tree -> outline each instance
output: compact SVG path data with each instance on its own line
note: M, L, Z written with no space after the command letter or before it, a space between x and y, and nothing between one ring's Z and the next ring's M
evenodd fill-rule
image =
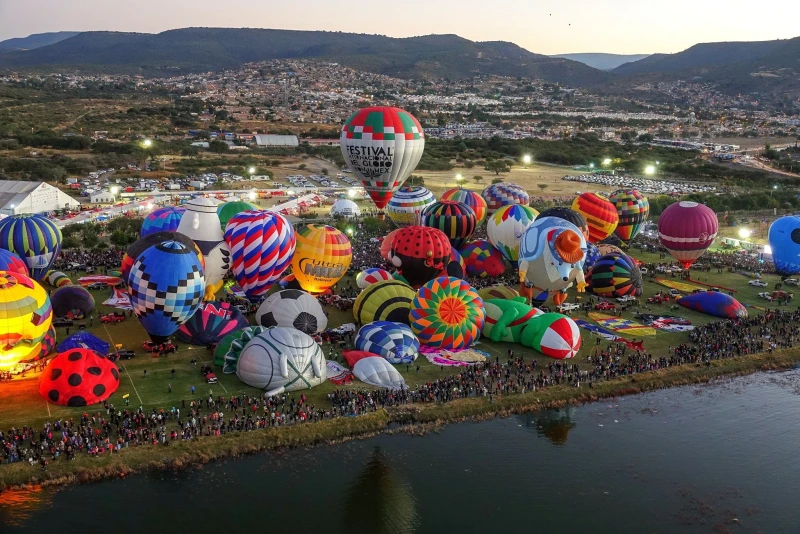
M483 177L479 175L475 175L477 176L473 176L473 180L478 184L479 184L483 181Z
M485 166L485 170L493 172L498 175L502 172L509 172L510 170L508 166L505 161L501 160L492 160L487 162Z
M492 179L492 184L502 183L505 181L501 178L497 177L497 178Z
M475 167L475 162L470 160L465 160L464 163L464 167L468 169L473 169L471 168Z
M327 168L323 168L321 171L323 175L327 176L329 173L328 169Z
M646 133L638 136L638 141L644 143L648 143L652 142L654 138L652 134Z
M548 188L548 184L542 183L540 183L536 186L543 192Z
M223 153L228 152L229 148L225 142L217 140L209 141L209 151L216 153Z
M621 135L621 140L625 143L632 143L636 138L636 133L632 131L624 131Z
M299 171L300 170L305 170L307 167L308 166L304 163L303 163L298 166Z

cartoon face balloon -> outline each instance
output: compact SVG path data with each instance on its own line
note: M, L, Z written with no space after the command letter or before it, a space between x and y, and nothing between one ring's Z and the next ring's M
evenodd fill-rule
M399 230L394 236L389 254L390 260L411 287L418 288L444 271L450 261L451 247L446 235L440 230L423 226L410 226Z
M200 249L203 254L205 262L206 285L215 286L219 283L230 268L230 249L225 242L217 209L219 202L206 198L197 198L189 201L186 205L186 211L182 217L177 231L193 240Z

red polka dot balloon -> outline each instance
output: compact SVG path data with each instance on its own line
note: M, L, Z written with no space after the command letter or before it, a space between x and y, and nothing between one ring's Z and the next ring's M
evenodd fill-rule
M119 385L119 372L115 364L91 350L82 348L69 350L61 353L51 360L40 377L39 384L39 393L49 402L65 406L80 407L100 403L112 395Z
M450 260L452 248L447 236L441 230L424 226L409 226L398 230L394 235L389 255L390 260L397 270L408 282L415 290L445 270Z

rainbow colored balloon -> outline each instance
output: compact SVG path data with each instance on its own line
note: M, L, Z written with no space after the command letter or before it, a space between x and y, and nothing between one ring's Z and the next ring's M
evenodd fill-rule
M459 202L468 206L475 212L478 225L486 219L488 209L486 200L478 193L467 189L454 188L446 191L441 195L441 200L447 200Z
M485 311L483 301L476 291L465 280L449 277L440 277L432 280L420 288L412 302L409 316L411 329L417 336L421 343L431 347L454 350L467 348L479 339L485 320Z
M589 241L593 243L597 243L608 237L613 233L617 226L619 221L619 217L616 206L606 197L600 194L594 193L581 193L573 202L572 209L581 215L586 219L589 230Z
M468 242L460 251L464 259L466 266L466 273L471 276L477 276L481 278L501 276L505 271L506 267L503 255L488 240L482 239Z
M14 253L4 249L0 249L0 271L18 273L29 277L29 273L27 265L19 256Z
M499 184L493 184L487 187L482 191L481 195L487 204L487 213L491 214L502 207L517 204L527 206L530 202L530 197L524 188L515 184L497 183Z
M142 237L158 232L165 231L175 232L186 210L184 207L168 206L155 210L146 216L142 224L140 235Z
M534 209L527 206L512 204L499 209L488 218L487 225L487 236L492 245L516 268L519 259L520 241L525 231L537 218L538 212Z
M417 218L421 216L423 210L436 201L435 197L428 189L419 186L401 187L393 196L386 207L386 211L390 219L398 226L408 226L418 224Z
M615 191L609 198L616 208L619 216L619 222L614 232L614 234L626 243L629 243L640 231L644 222L648 219L649 213L649 200L638 191L634 189L624 190Z
M381 268L368 268L358 274L356 280L357 286L361 289L366 289L368 286L378 282L385 281L393 279L391 273Z
M282 274L289 265L295 251L296 243L295 232L290 223L280 214L262 211L246 211L233 216L227 224L224 237L231 251L232 272L238 284L249 298L255 300L266 294L270 287L281 278Z
M460 248L476 229L477 219L474 211L465 204L454 201L443 200L432 204L425 209L422 214L422 224L429 227L438 229L445 233L454 248Z

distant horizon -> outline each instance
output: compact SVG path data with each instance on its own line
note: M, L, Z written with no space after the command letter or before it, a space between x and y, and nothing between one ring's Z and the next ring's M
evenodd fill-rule
M142 0L126 3L91 0L64 2L60 0L28 0L24 2L0 2L0 40L60 31L104 31L155 33L188 27L213 27L232 28L268 26L272 29L366 33L398 38L426 35L455 34L473 41L508 41L537 54L552 55L583 53L600 53L625 55L679 52L699 43L733 41L765 41L798 37L796 16L775 16L783 11L788 15L794 5L787 0L775 0L768 9L753 9L752 3L744 0L729 0L722 9L712 3L693 0L673 0L655 13L651 4L632 0L606 0L601 7L593 0L541 0L535 3L521 3L517 0L495 0L488 10L485 2L477 0L408 0L402 5L384 0L352 0L345 5L319 0L306 0L302 14L293 4L248 2L229 8L214 0Z

